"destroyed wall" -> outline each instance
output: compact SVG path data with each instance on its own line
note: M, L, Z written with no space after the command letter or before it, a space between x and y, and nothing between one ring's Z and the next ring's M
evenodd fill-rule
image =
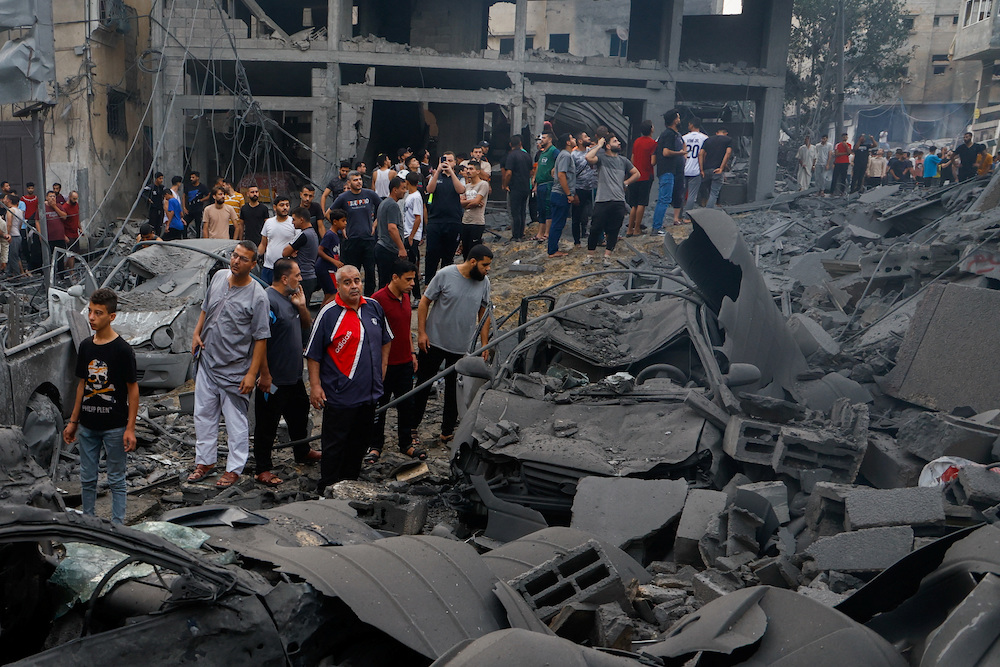
M92 224L96 230L127 212L141 186L151 155L149 136L149 117L142 119L152 92L153 77L138 64L155 64L155 58L144 57L143 50L150 42L149 22L147 18L152 6L151 0L130 0L126 3L107 3L104 10L107 18L113 7L120 7L124 18L102 20L101 8L95 3L70 0L53 0L56 83L53 97L56 105L44 115L44 155L47 186L60 181L64 194L77 189L81 196L81 220L86 230L91 226L90 218L107 192L108 196L100 215ZM19 106L0 106L0 121L10 121ZM37 181L35 173L0 176L12 181ZM20 170L20 164L3 165L5 170ZM137 134L145 134L146 140L133 141ZM115 176L123 162L124 166L116 181Z
M432 48L441 53L454 54L462 54L481 51L485 46L484 36L488 10L488 4L482 0L436 0L432 2L413 3L409 41L412 46Z
M533 48L541 50L553 50L552 35L568 35L568 53L579 56L596 56L625 55L624 51L611 53L612 46L617 46L620 32L628 42L631 0L594 0L584 3L573 0L549 0L545 2L528 2L527 34L534 37ZM490 49L500 49L499 36L513 36L515 16L514 4L501 2L490 7Z

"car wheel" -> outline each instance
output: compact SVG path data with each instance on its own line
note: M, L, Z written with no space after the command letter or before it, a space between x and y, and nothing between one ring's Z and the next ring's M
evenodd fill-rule
M27 404L25 417L22 426L24 438L29 452L33 459L46 470L50 469L54 449L58 446L62 447L62 434L64 423L62 415L51 399L43 394L37 393L32 395Z

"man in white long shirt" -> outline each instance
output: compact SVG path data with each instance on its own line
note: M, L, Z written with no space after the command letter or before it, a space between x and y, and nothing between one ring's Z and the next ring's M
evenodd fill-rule
M804 140L804 144L798 149L796 156L798 166L797 177L800 192L809 188L813 170L816 160L815 148L811 145L809 136L807 135Z

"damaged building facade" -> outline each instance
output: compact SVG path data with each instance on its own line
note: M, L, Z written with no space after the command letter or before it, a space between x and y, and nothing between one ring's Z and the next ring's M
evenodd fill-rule
M719 108L738 104L753 111L733 131L749 153L748 198L762 198L773 190L792 0L745 3L737 13L724 14L720 3L649 0L545 1L444 0L436 3L353 2L346 0L311 2L176 0L156 6L153 44L163 43L163 85L154 108L154 127L166 127L161 171L173 174L189 167L210 175L285 171L322 185L341 159L371 160L377 153L405 147L466 151L485 137L500 158L512 133L535 134L554 116L558 131L593 130L598 123L618 127L633 139L643 118L658 119L674 105Z
M1000 137L1000 102L996 91L999 72L996 65L997 59L1000 55L1000 23L993 3L988 0L967 0L963 5L959 18L960 27L954 41L954 60L978 64L981 68L981 72L976 100L976 117L970 129L974 133L976 141L997 141Z

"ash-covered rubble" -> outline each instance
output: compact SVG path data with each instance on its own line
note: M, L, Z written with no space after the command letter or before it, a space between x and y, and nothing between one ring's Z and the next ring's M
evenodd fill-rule
M588 282L531 295L497 332L492 364L470 355L457 365L466 407L452 446L449 471L440 460L402 466L387 454L370 482L342 482L323 500L308 493L314 472L289 464L276 470L287 480L280 494L245 483L219 496L204 485L169 486L168 461L189 460L190 419L166 397L147 413L130 488L144 492L163 482L169 489L140 531L60 512L62 499L27 456L2 449L7 475L28 485L0 508L0 556L7 581L0 636L9 657L37 664L109 654L129 660L156 650L177 662L248 659L260 664L421 665L579 664L584 665L988 665L999 661L1000 505L1000 394L992 349L1000 257L1000 185L976 181L928 191L874 190L861 197L833 200L790 194L730 217L719 211L693 210L691 235L677 245L668 239L663 257L641 256ZM66 544L100 546L152 566L143 570L86 549ZM64 575L82 560L91 568L87 588ZM73 476L72 453L62 452L55 484ZM528 320L529 306L542 303L550 312Z

